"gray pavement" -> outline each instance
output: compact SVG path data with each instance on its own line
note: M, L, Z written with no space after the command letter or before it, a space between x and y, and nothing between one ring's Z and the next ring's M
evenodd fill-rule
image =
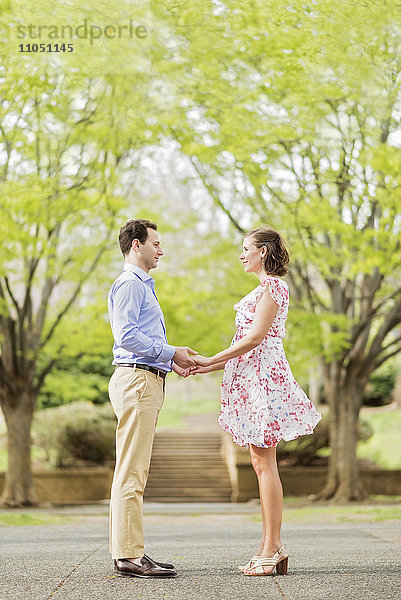
M401 600L401 529L399 521L347 523L327 523L320 521L305 523L291 522L284 526L283 537L289 553L289 574L285 576L261 577L246 577L237 570L237 565L245 562L254 551L261 529L261 523L257 521L258 507L251 504L188 504L184 505L150 504L145 505L146 552L156 559L174 562L180 575L176 579L159 581L116 577L108 552L107 505L69 507L35 510L31 513L50 512L66 518L62 524L31 526L0 526L0 600L220 600L327 600Z

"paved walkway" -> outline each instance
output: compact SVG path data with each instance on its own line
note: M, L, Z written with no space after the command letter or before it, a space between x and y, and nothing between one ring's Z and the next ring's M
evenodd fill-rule
M145 508L146 551L154 558L174 562L179 573L177 579L160 581L122 578L114 575L107 547L107 509L106 505L46 510L64 517L66 522L51 525L0 527L0 600L7 600L250 600L401 600L401 527L398 521L347 523L290 523L284 527L284 537L289 551L289 574L284 576L246 578L235 567L243 562L252 554L262 526L257 520L258 508L254 505L191 505L168 505L148 504Z

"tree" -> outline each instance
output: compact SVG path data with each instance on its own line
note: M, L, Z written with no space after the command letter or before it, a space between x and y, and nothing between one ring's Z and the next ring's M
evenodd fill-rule
M129 137L135 131L123 128L120 122L122 102L112 103L112 83L106 81L94 83L57 73L26 78L10 77L2 82L1 127L1 225L3 242L0 251L0 323L1 345L0 368L0 402L8 429L8 468L2 502L8 505L28 505L36 502L30 468L30 428L38 394L46 378L71 342L61 326L79 297L81 304L90 304L86 283L93 278L96 270L101 282L103 276L99 268L110 245L115 245L116 216L123 205L120 180L121 164L125 159L132 168L133 161L126 158L130 148ZM118 137L106 126L114 121L124 133Z
M293 249L293 266L289 280L297 307L312 315L325 383L326 395L331 411L330 439L331 451L327 484L319 497L352 500L363 496L356 459L357 423L364 389L371 373L401 349L398 327L401 321L400 216L400 153L398 147L401 65L401 34L398 2L387 0L385 9L375 1L357 5L349 0L335 6L329 0L319 0L310 6L296 0L290 4L270 3L268 12L264 2L206 2L186 3L177 8L158 6L176 39L165 59L175 64L175 74L168 74L169 90L165 118L172 139L176 141L211 197L239 232L258 222L268 222L285 232ZM180 120L172 108L179 104Z

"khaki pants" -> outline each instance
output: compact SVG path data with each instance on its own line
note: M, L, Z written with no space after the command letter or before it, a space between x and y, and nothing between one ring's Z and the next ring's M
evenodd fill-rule
M143 494L147 481L155 429L159 412L164 400L164 380L149 371L127 367L117 367L110 380L109 387L110 399L118 421L116 431L116 462L111 492L110 511L110 551L114 559L141 557L144 553L143 524Z

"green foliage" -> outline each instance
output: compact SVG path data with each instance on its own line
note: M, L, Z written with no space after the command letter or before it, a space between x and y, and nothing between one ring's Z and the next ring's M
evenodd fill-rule
M38 396L37 405L39 409L54 407L73 402L91 402L95 404L102 404L108 401L108 383L114 368L111 363L112 359L110 348L110 343L104 349L104 355L85 354L80 356L66 356L58 362L58 366L47 375L45 382ZM99 351L99 346L93 346Z
M58 468L81 465L98 465L114 459L115 453L115 418L110 403L99 407L89 403L75 402L68 405L46 409L36 414L33 427L33 438L36 445L45 451L49 466Z
M108 400L108 379L93 373L85 373L75 369L70 371L55 370L49 374L38 398L38 408L47 408L54 407L75 402L92 402L96 404L102 404Z
M99 377L88 377L79 357L85 354L107 357L112 343L104 310L104 300L111 277L108 267L127 197L131 199L130 217L137 213L142 195L157 221L174 209L175 193L165 193L158 209L142 185L132 194L139 158L163 143L171 144L192 171L189 180L181 182L189 188L195 180L226 220L207 223L200 200L197 216L183 212L175 231L183 232L174 249L181 258L157 279L158 291L172 344L189 344L208 355L227 345L234 331L232 305L254 286L237 265L241 236L230 232L266 221L284 232L292 246L291 284L292 294L286 345L290 361L304 379L322 356L326 362L340 361L344 379L358 357L361 379L400 348L393 330L400 321L400 252L401 172L396 137L399 128L400 50L399 2L386 0L386 10L377 2L317 0L310 7L300 0L291 3L236 0L225 4L200 0L173 5L156 0L152 3L152 73L143 69L144 57L139 50L124 43L114 45L109 62L95 46L48 63L49 56L30 56L21 71L22 56L1 67L0 142L0 235L0 314L3 390L13 389L12 400L22 397L17 387L23 381L33 394L45 382L40 406L82 398L105 398L105 374L96 372ZM81 5L74 1L68 5L42 2L19 17L27 20L50 14L76 24L86 10L92 19L122 16L129 3L104 2ZM65 358L77 359L69 377L63 366ZM148 8L144 4L132 11L140 19ZM58 360L59 375L45 380ZM140 76L123 69L138 63ZM174 225L168 216L164 223L174 231ZM1 24L9 30L5 10ZM23 3L13 3L17 14Z
M237 264L240 251L240 242L236 247L230 241L214 236L206 236L199 239L199 247L193 249L190 259L185 261L182 266L185 273L184 277L164 274L157 277L158 294L167 322L169 338L177 345L191 345L202 354L209 355L214 354L229 344L235 332L233 304L259 284L258 280L244 275L242 268Z
M71 0L66 4L57 0L38 1L35 6L27 4L22 0L14 0L11 4L11 20L23 27L23 32L18 35L16 27L9 27L10 44L9 49L9 62L11 71L25 75L36 71L43 72L55 70L65 73L78 72L81 76L94 77L94 85L99 74L137 75L148 71L150 67L150 33L143 39L131 34L129 28L130 18L134 28L141 24L150 26L149 5L146 1L135 6L128 0L89 0L84 4L76 0ZM51 52L18 53L18 45L22 42L29 43L37 43L65 45L72 43L73 51L59 52L56 59ZM32 38L28 34L28 24L33 25ZM103 128L107 131L104 123Z
M164 120L214 202L238 229L267 221L288 235L293 257L290 278L295 293L296 308L316 315L313 335L306 334L306 342L315 343L307 352L347 364L356 343L372 352L364 373L371 367L377 343L387 346L378 330L390 336L395 321L385 319L399 302L399 245L401 208L399 156L394 137L398 129L398 107L401 85L399 7L395 0L386 3L386 12L376 3L356 4L350 0L335 5L329 0L319 0L310 8L299 0L288 6L278 2L271 3L267 12L264 2L236 2L212 7L208 1L188 2L176 9L154 2L154 15L167 22L178 40L164 52L155 45L155 66L168 80L173 93L166 99ZM359 332L358 325L367 319L367 331ZM387 357L385 353L376 358L376 366ZM174 71L167 69L172 62Z

